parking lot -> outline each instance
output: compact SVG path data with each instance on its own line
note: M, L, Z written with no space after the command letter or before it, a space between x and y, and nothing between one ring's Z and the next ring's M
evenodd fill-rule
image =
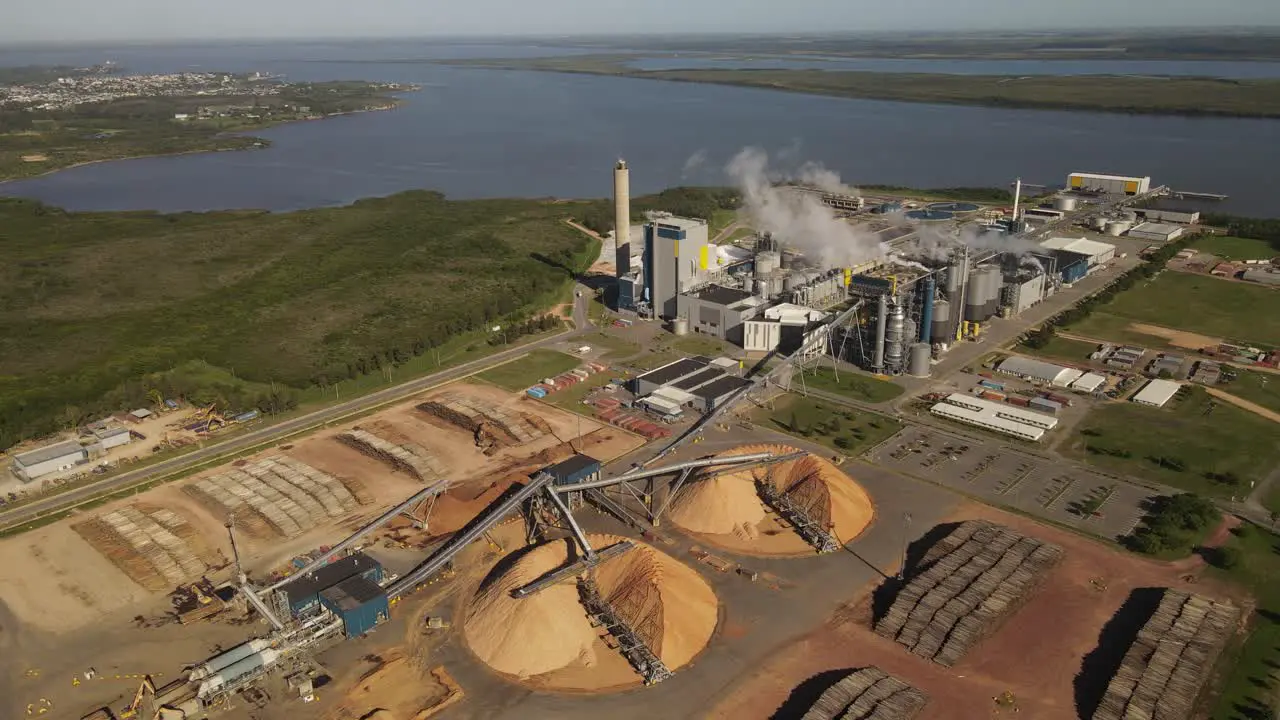
M984 442L930 428L915 426L907 428L874 451L869 459L876 464L903 474L941 484L996 505L1008 506L1110 539L1116 539L1130 533L1143 515L1146 504L1156 493L1071 464L1014 451L996 441Z

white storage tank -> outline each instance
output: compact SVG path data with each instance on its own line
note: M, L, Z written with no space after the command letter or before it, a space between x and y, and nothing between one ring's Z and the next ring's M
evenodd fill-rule
M908 367L908 374L917 377L928 377L931 373L931 346L927 343L914 343L910 348Z
M1125 220L1115 220L1107 223L1106 228L1106 234L1110 236L1117 237L1121 236L1133 227L1131 221Z
M673 334L677 336L683 336L689 334L689 322L687 318L680 317L673 320Z
M1076 210L1078 206L1078 201L1076 197L1072 196L1059 196L1054 198L1053 205L1055 210L1066 212L1071 212Z

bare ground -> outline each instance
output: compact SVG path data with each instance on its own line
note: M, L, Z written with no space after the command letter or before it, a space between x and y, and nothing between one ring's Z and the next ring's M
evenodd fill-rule
M1129 327L1135 332L1163 338L1169 341L1172 346L1193 350L1198 350L1205 347L1216 346L1223 342L1222 338L1217 338L1155 325L1140 323L1131 323Z

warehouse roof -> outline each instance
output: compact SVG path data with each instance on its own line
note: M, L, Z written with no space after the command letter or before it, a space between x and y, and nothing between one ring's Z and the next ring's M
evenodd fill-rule
M694 395L690 393L673 386L663 386L651 393L650 397L656 396L668 401L681 405L691 403L696 399Z
M955 420L995 430L1026 439L1035 441L1043 437L1045 430L1003 418L987 410L977 410L944 402L935 404L931 409L933 413L949 419Z
M128 428L118 426L92 430L93 434L100 439L104 439L130 433Z
M1134 180L1150 180L1150 177L1122 176L1084 172L1074 172L1069 175L1098 179L1117 180L1123 180L1127 181Z
M732 376L725 376L695 390L694 394L708 401L714 401L751 384L749 380Z
M1276 285L1280 285L1280 273L1271 268L1254 267L1256 268L1247 269L1242 275L1243 279L1254 282Z
M1150 381L1144 388L1133 397L1132 401L1157 407L1162 407L1183 387L1180 383L1168 380L1156 379Z
M1077 389L1086 392L1094 392L1106 383L1106 377L1092 373L1085 373L1072 384L1073 389Z
M1067 383L1082 376L1082 372L1057 365L1025 357L1014 356L1006 359L998 365L998 371L1040 380L1056 384L1063 382Z
M710 367L682 379L672 385L672 386L681 390L689 391L698 386L708 382L724 374L723 370L717 367Z
M1003 403L991 401L960 393L952 393L946 397L946 402L950 404L968 408L975 411L991 414L1009 421L1044 429L1053 429L1058 423L1057 418Z
M1186 229L1182 226L1173 224L1150 222L1145 222L1129 230L1130 234L1137 233L1144 233L1158 235L1174 235L1181 234Z
M356 576L377 565L376 561L360 551L324 566L282 587L291 602L304 598L317 595L322 591L338 584L349 578Z
M701 301L724 306L730 306L748 299L754 297L752 293L744 291L740 289L730 288L718 285L711 285L686 294Z
M1050 249L1064 250L1090 256L1095 256L1113 253L1117 249L1114 245L1085 238L1074 238L1054 237L1043 242L1040 246Z
M558 478L568 477L579 472L600 466L600 461L590 456L583 454L577 454L569 458L544 469L544 471Z
M45 446L13 457L19 466L28 467L51 460L62 458L75 454L84 454L84 448L76 441L66 441L61 443Z
M684 358L672 362L640 376L636 379L661 385L667 384L691 374L703 368L710 362L706 358Z
M322 591L320 595L326 600L344 611L357 609L367 603L384 595L383 589L376 583L360 575L356 575Z

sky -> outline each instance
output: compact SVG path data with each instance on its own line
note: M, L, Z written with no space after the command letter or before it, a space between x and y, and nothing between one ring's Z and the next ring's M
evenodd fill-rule
M685 0L328 0L7 0L0 14L0 42L69 42L133 40L371 37L390 36L699 33L722 32L781 33L957 29L968 30L1040 29L1096 27L1103 28L1195 26L1280 26L1280 0L1074 0L1068 3L1038 0Z

